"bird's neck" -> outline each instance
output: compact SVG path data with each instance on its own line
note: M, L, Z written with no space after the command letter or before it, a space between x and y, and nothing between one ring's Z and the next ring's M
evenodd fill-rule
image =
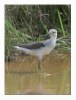
M54 36L50 37L50 40L54 42L56 42L57 36Z
M49 46L54 47L56 43L57 36L54 36L52 37L49 39L48 39L46 43L47 45L47 46L51 47Z

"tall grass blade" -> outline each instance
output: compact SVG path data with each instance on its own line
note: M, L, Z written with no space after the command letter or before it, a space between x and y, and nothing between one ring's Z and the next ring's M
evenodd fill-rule
M61 12L57 9L58 16L60 23L63 35L65 38L65 33L62 20L60 13Z

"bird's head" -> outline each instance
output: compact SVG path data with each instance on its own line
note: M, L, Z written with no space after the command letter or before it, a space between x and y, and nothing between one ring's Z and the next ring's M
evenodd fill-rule
M48 35L51 37L55 37L53 36L57 37L57 30L55 29L51 29L48 31Z

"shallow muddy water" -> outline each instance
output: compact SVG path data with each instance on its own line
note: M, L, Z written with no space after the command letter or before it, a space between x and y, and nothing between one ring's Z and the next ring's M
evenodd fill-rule
M5 94L16 94L14 95L18 94L23 95L29 94L27 95L33 95L34 93L34 95L38 94L36 95L47 94L71 94L71 76L70 78L71 74L70 61L70 53L61 54L55 53L57 54L53 53L55 54L50 54L49 56L45 56L43 59L42 64L42 73L39 73L38 70L38 61L36 57L28 56L16 56L15 60L14 60L10 62L6 62L5 65Z

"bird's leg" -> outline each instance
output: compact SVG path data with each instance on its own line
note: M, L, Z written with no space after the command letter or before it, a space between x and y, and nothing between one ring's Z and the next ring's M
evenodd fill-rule
M41 59L39 59L38 66L38 70L41 74L42 70L41 63Z

